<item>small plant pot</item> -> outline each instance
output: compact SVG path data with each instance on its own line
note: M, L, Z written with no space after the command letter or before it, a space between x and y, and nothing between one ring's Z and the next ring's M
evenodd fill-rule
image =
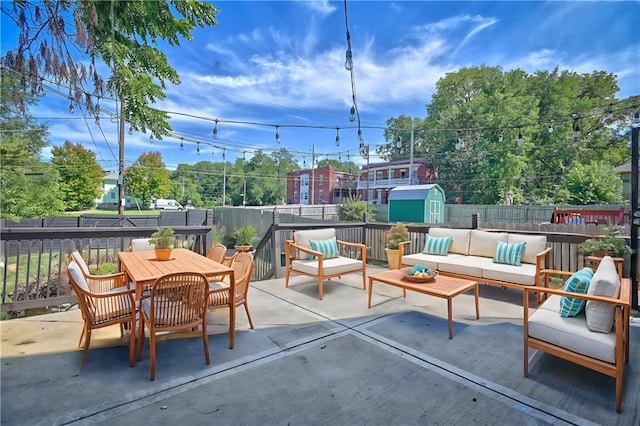
M248 252L252 250L253 249L252 245L238 245L234 246L235 250L239 252Z
M400 249L393 249L385 248L387 259L389 269L399 269L401 265L400 253Z
M170 259L171 257L172 249L170 248L155 248L156 259L161 261L165 261Z

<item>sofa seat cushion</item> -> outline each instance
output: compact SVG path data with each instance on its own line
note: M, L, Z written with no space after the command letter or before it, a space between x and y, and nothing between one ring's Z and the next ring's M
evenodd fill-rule
M419 264L421 265L428 266L430 269L439 270L439 262L448 259L460 258L464 258L465 256L458 254L452 254L450 253L446 256L425 254L423 253L416 254L406 255L402 257L402 264L407 265L414 266Z
M363 269L363 262L360 260L339 256L339 257L323 260L323 265L324 275L333 275L351 272ZM315 275L319 275L318 260L294 260L290 263L293 270Z
M528 331L529 336L589 357L595 358L610 363L615 363L615 333L601 333L591 332L586 326L586 320L584 314L566 318L560 316L560 296L554 294L538 309L530 317L528 322L529 326Z
M443 237L452 236L452 241L449 249L449 253L455 253L465 255L469 255L469 243L471 234L471 230L465 229L436 228L435 228L429 228L429 235L436 237Z
M482 270L494 264L491 257L463 256L454 258L450 256L443 257L441 255L438 264L438 271L471 276L479 278L483 276Z
M531 264L522 264L521 266L517 266L505 264L498 264L492 263L485 267L482 272L482 277L488 279L508 282L509 283L531 286L536 285L536 266Z

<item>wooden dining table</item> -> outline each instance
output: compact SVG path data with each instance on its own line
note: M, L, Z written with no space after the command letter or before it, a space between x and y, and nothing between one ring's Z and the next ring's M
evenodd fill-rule
M158 260L153 250L148 251L126 252L122 251L118 254L120 270L126 273L130 281L135 284L136 294L136 300L140 300L144 289L151 288L157 279L167 274L183 272L196 272L201 273L211 280L220 279L226 276L230 276L230 282L234 283L234 270L231 268L197 253L183 248L173 249L169 260Z

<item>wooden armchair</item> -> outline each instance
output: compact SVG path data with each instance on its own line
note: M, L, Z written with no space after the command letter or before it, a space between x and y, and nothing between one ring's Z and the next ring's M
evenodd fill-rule
M349 273L362 273L363 289L366 289L366 248L364 244L347 242L336 239L336 228L324 228L326 229L303 230L294 232L294 239L285 241L286 276L285 283L288 288L291 273L309 276L317 279L318 285L319 299L323 300L323 281Z
M169 274L159 278L154 284L148 297L143 297L140 304L140 318L138 342L138 360L141 359L145 325L149 331L150 357L150 380L155 381L156 351L156 334L159 333L200 329L202 335L206 364L210 364L206 316L208 282L206 276L199 273L186 272Z
M78 264L73 260L68 263L67 270L70 282L77 297L83 320L83 330L79 344L84 340L84 349L80 368L84 368L90 344L92 330L117 324L121 326L127 325L131 331L129 339L129 362L132 367L135 361L135 329L136 317L135 292L124 286L115 287L108 291L102 292L94 290L108 287L106 283L113 282L108 276L104 283L100 282L100 276L86 278Z
M125 273L121 272L121 273L102 275L95 275L91 274L87 264L81 254L76 249L69 254L68 263L73 261L78 265L88 284L91 291L95 293L101 293L108 292L121 287L129 288L129 283L128 278Z
M212 310L223 307L228 307L230 311L229 329L230 349L233 349L235 341L235 310L238 306L243 305L248 318L251 330L254 326L248 307L247 296L250 285L250 281L254 263L252 254L245 252L241 252L234 255L231 267L234 269L234 279L232 283L228 278L224 281L214 281L209 284L208 308Z
M227 248L222 244L216 244L208 251L207 257L213 260L226 266L231 266L235 254L231 256L226 256L227 252Z

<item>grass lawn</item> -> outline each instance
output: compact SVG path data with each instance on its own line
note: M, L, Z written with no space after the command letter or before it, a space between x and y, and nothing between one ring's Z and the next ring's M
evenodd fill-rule
M84 214L107 215L118 215L118 210L104 210L92 209L88 210L73 212L65 212L64 215L69 216L79 216ZM162 210L144 210L140 211L132 209L129 210L125 209L125 216L159 216Z

